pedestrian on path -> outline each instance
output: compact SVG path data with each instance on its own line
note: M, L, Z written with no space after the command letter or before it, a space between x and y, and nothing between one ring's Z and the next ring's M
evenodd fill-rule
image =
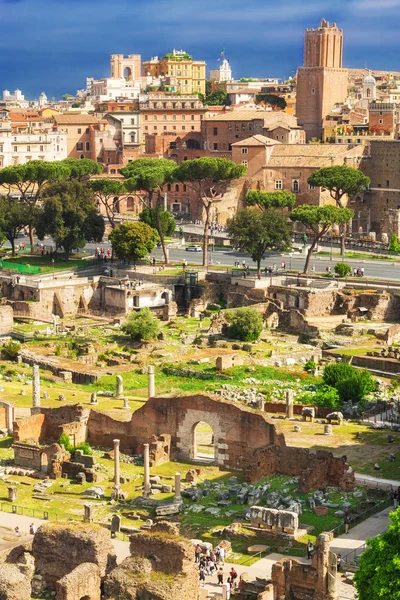
M195 563L199 563L200 559L200 557L202 550L199 544L195 546Z
M225 550L222 546L219 546L220 551L219 554L219 558L222 563L223 564L224 564Z
M342 556L341 554L337 554L337 570L338 572L341 571L341 564Z
M199 579L202 586L203 588L205 584L206 575L204 567L201 567L199 571Z
M31 523L30 527L29 528L29 532L31 535L35 535L36 531L36 525L35 527L34 523Z
M220 567L217 574L218 584L218 585L222 585L223 583L223 571L222 567Z
M311 541L309 540L307 544L307 558L310 559L312 558L312 554L314 549L314 547Z
M346 514L345 517L344 521L345 527L345 534L348 534L349 530L350 518L349 514Z

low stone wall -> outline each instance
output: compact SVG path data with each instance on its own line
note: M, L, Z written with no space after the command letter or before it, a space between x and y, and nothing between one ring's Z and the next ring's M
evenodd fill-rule
M264 409L266 413L282 414L286 414L286 403L274 402L265 402ZM313 406L315 413L316 418L326 418L327 415L333 411L332 407ZM305 405L299 404L293 404L293 411L295 415L302 416L302 410ZM311 405L307 405L307 408L311 408Z
M21 352L22 361L32 366L36 364L42 369L51 371L54 375L58 376L67 369L62 364L58 364L58 361L53 357L47 358L43 356L34 355L25 351ZM98 374L68 369L72 375L72 382L79 384L89 384L94 383L98 380L99 376Z

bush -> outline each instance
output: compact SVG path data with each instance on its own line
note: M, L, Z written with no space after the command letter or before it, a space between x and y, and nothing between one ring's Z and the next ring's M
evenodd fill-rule
M144 308L140 310L131 312L126 321L120 329L134 340L139 341L147 341L157 339L160 329L160 324L158 319L153 316L149 308Z
M4 344L1 350L3 358L14 361L16 359L21 347L19 343L11 340Z
M225 313L227 319L230 325L228 329L228 333L229 337L246 342L256 341L258 340L263 329L263 321L262 317L255 309L244 307L234 310L230 310Z
M340 277L347 277L352 271L351 266L345 263L340 262L342 263L337 263L334 268L335 273Z
M351 376L356 369L349 364L340 362L327 365L324 370L323 380L325 385L333 387L337 387L337 384L341 381Z
M78 450L82 451L85 455L92 455L93 453L92 449L89 444L88 442L82 442L73 450Z
M336 388L339 394L341 402L352 402L352 404L359 403L366 395L375 390L376 384L369 371L356 369L350 365L343 363L338 363L326 366L323 378L326 385Z
M61 434L59 439L58 442L60 445L63 445L66 451L71 453L72 454L75 450L74 446L71 443L69 435L65 433Z
M340 405L340 398L337 390L331 387L322 385L314 393L310 392L305 392L301 394L296 397L296 402L306 405L322 406L336 408Z
M311 371L315 369L317 365L316 364L314 361L310 360L309 360L305 363L304 368L304 370L307 371Z

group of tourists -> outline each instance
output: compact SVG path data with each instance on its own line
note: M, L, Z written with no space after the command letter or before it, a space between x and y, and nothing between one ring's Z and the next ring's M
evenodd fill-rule
M195 562L199 567L199 577L201 585L204 587L206 581L206 577L216 575L218 585L227 584L229 590L236 588L238 575L234 567L232 567L227 578L226 582L224 582L224 572L223 567L225 560L225 550L223 546L219 544L214 550L204 549L199 543L195 548Z

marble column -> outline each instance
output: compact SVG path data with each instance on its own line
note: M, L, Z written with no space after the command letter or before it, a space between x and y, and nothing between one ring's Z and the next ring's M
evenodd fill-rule
M289 389L287 390L286 391L286 417L289 418L293 418L294 413L293 410L293 390Z
M40 407L40 376L39 367L37 364L33 365L32 380L32 406L35 407Z
M8 500L11 502L15 502L17 499L17 490L16 486L8 486Z
M147 498L151 495L150 489L150 469L149 448L149 444L145 444L143 445L144 451L144 487L143 496Z
M113 440L114 448L114 484L113 488L116 490L120 490L120 451L119 449L120 441L119 439L115 439Z
M117 375L116 378L116 398L120 398L123 397L124 392L123 387L123 379L121 375Z
M175 485L174 502L176 503L180 503L181 501L181 474L182 473L178 472L175 475Z
M155 395L155 370L154 366L150 365L148 367L148 398L154 397Z

